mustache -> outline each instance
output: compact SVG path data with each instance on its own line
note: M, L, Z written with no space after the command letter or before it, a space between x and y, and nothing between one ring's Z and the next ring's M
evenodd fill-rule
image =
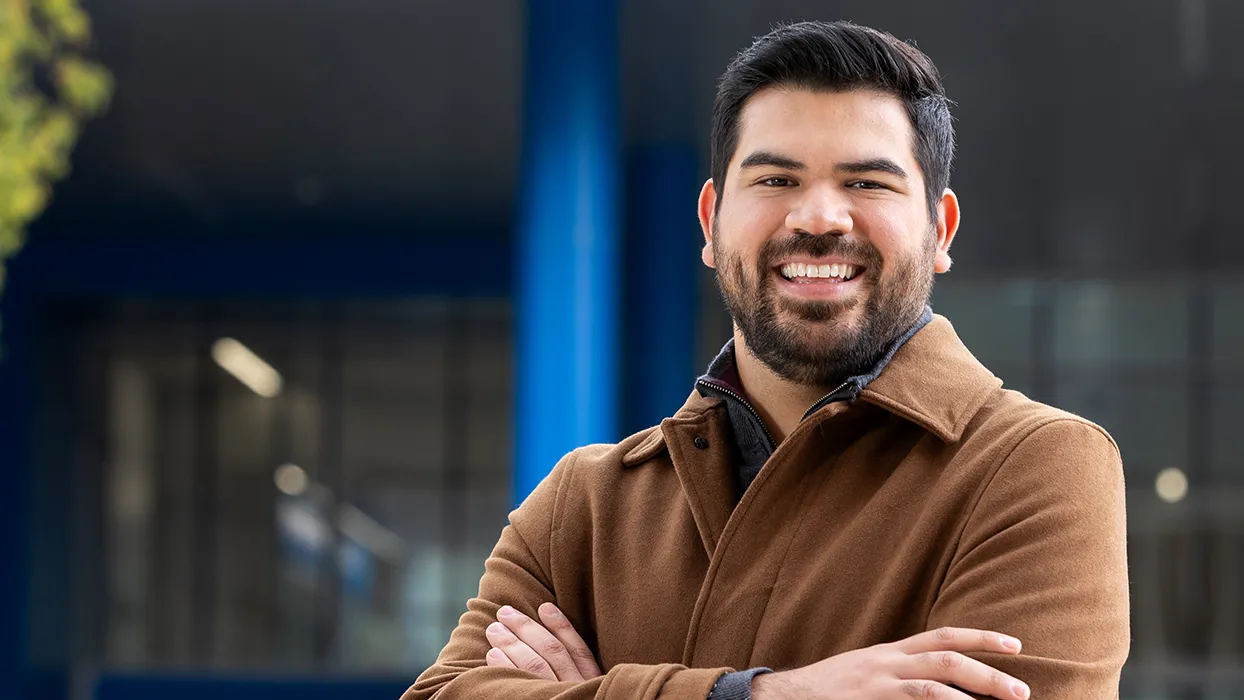
M761 248L758 260L761 269L766 270L772 266L772 262L780 258L804 255L817 258L832 256L839 256L859 263L868 268L875 270L879 269L882 263L881 256L877 249L866 242L837 235L797 233L791 236L769 240Z

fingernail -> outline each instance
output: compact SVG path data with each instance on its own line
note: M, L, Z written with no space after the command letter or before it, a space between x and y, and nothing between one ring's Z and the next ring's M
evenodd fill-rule
M556 616L560 615L560 612L556 606L551 603L545 603L541 605L540 610L542 613L548 616Z
M1026 700L1029 695L1029 688L1024 684L1020 682L1016 682L1012 684L1012 690L1015 695L1022 700Z
M505 626L498 622L494 622L488 626L487 631L494 634L499 634L503 633L508 630Z
M1002 636L1002 645L1006 648L1017 652L1021 647L1021 643L1018 639Z
M516 612L513 608L507 605L508 606L503 606L499 609L498 614L503 617L509 617L515 614Z

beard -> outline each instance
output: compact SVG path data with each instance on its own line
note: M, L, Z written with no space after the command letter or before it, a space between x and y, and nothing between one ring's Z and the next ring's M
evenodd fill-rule
M789 237L770 239L761 249L751 276L739 255L722 247L715 229L712 245L718 265L717 280L720 292L751 353L775 374L795 384L832 388L851 376L864 374L875 365L899 337L911 329L929 302L933 284L933 262L936 236L929 232L927 243L916 256L891 261L892 267L883 278L881 254L869 243L830 234L815 235L799 233ZM777 292L774 267L778 259L803 255L815 258L835 255L865 266L858 279L863 288L853 298L840 300L810 300L790 298ZM853 326L847 318L850 312L862 303L857 322Z

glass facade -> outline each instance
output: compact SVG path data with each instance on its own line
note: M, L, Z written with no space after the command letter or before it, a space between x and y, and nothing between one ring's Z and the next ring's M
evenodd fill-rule
M114 309L83 330L77 343L82 420L99 439L76 450L76 479L100 488L83 490L82 519L95 522L75 544L80 577L98 597L81 603L83 624L94 627L91 657L112 668L210 668L356 671L418 669L435 657L474 589L510 506L512 383L509 303L423 301L307 308L175 304ZM279 392L262 396L230 372L247 377L246 365L212 353L220 338L233 338L279 375Z

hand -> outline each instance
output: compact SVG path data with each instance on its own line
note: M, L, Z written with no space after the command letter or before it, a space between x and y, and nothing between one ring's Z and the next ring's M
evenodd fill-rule
M537 609L542 625L507 605L498 610L498 622L491 624L486 630L486 636L492 647L486 656L487 666L516 668L528 671L548 680L581 682L602 675L593 654L562 612L551 603L545 603Z
M844 653L799 669L756 676L752 685L752 700L790 700L806 698L812 700L908 700L915 698L930 700L971 700L970 696L951 686L1002 700L1027 700L1030 691L1024 683L966 656L962 652L989 652L1013 655L1020 651L1020 642L1004 635L972 629L942 628L899 641Z

